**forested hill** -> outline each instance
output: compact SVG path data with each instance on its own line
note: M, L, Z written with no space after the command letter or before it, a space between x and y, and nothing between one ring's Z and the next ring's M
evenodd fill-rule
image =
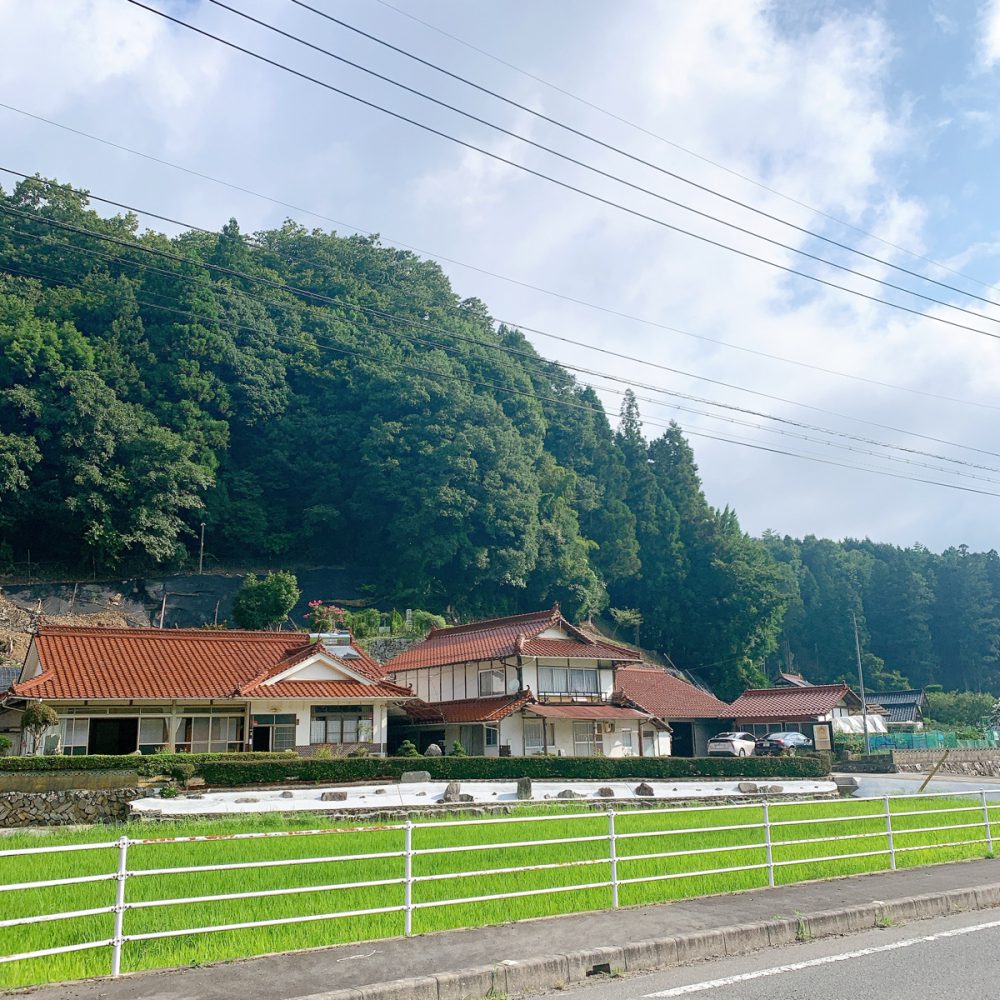
M628 396L614 431L594 392L540 357L518 331L496 327L481 301L458 299L438 265L361 237L342 238L291 224L246 239L232 222L219 234L141 232L134 216L100 217L79 194L33 179L0 196L0 568L30 558L89 575L187 567L196 559L201 521L214 557L276 566L296 562L374 566L376 589L394 600L468 617L535 609L558 601L575 617L612 608L636 610L642 642L708 679L722 696L732 696L787 660L817 683L853 673L852 610L860 617L874 687L897 680L996 690L998 679L1000 563L995 553L945 552L743 534L734 512L708 506L690 448L676 425L647 441L634 399Z

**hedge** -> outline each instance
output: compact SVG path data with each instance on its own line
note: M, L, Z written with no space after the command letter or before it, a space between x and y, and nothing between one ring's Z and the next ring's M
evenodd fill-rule
M196 769L207 763L220 761L243 762L255 761L295 762L300 758L291 753L258 753L168 753L145 755L56 755L0 757L0 772L13 772L115 770L135 771L149 775L162 773L162 769L181 763L195 764Z
M249 784L266 784L292 780L336 783L398 777L405 771L424 770L435 780L469 780L514 779L518 777L597 780L603 779L747 778L779 777L804 779L825 777L830 772L830 757L824 753L810 756L743 758L649 758L551 757L495 758L473 757L407 758L343 758L331 760L304 759L260 760L214 760L199 765L198 771L208 784L232 787Z
M292 753L257 753L158 754L143 756L60 755L0 758L0 772L87 770L135 770L144 775L170 774L177 764L194 764L197 773L209 784L227 786L276 783L287 780L337 782L363 781L381 778L398 778L404 771L425 770L436 780L469 780L514 779L521 777L589 780L632 778L641 779L763 777L809 778L825 777L831 769L828 753L794 757L629 758L577 757L416 757L390 758L368 757L323 759L302 758Z

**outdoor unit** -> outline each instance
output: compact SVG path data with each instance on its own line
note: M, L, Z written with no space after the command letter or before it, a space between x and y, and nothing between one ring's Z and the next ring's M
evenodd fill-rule
M605 722L603 726L603 731L610 734L615 732L615 722Z

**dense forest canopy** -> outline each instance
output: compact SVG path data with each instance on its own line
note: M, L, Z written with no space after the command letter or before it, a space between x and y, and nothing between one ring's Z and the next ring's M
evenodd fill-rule
M858 615L871 687L939 683L950 689L1000 691L1000 557L956 548L942 554L875 543L746 535L732 509L713 509L703 494L692 450L676 424L650 441L630 392L614 429L593 390L538 355L519 331L495 325L481 301L456 297L438 264L358 236L344 238L294 224L244 238L234 220L219 233L187 232L175 237L140 230L135 216L101 217L82 194L35 178L0 196L0 570L26 557L93 573L191 565L203 521L215 557L258 564L353 563L369 567L375 589L394 600L468 617L533 609L559 601L574 617L631 608L644 646L662 651L730 697L781 667L802 671L816 683L855 675L852 612Z

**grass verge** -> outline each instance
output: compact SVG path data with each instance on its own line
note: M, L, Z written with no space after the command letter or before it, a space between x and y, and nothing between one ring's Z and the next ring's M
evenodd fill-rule
M403 885L355 887L351 883L399 878L403 873L403 831L346 829L340 832L280 838L138 844L128 849L127 903L156 903L127 910L124 921L125 936L289 917L307 918L287 925L187 934L155 940L125 941L122 971L200 964L281 951L397 936L403 932L402 912L310 921L319 914L403 905ZM601 812L575 817L572 806L527 806L498 822L456 827L441 816L414 825L413 903L432 904L413 913L413 933L489 924L610 907L610 887L583 887L610 880L608 817ZM732 808L698 806L663 814L626 809L616 814L616 847L622 907L755 888L768 884L760 804ZM776 884L884 870L890 866L883 803L845 800L770 805ZM982 806L976 798L891 799L894 842L898 867L987 856ZM330 822L322 817L258 815L207 821L145 823L0 836L0 849L107 842L120 837L215 837L228 834L321 828ZM115 872L117 848L0 858L0 886ZM0 892L0 920L113 905L116 882L101 882ZM0 953L13 954L113 937L113 913L3 928ZM109 974L110 948L104 948L0 965L0 989ZM249 866L218 872L162 872L166 869L223 864ZM191 897L250 892L249 898L192 903ZM474 898L540 889L544 893L497 900ZM530 843L571 837L599 838L572 844ZM317 891L263 896L265 892L303 887ZM532 871L483 874L489 870L534 866ZM266 864L322 857L317 864ZM992 824L1000 820L999 803L989 805ZM361 860L351 856L375 852L391 856ZM421 854L422 849L451 847L445 854ZM543 817L533 822L510 822L519 817ZM569 862L573 867L536 867Z

